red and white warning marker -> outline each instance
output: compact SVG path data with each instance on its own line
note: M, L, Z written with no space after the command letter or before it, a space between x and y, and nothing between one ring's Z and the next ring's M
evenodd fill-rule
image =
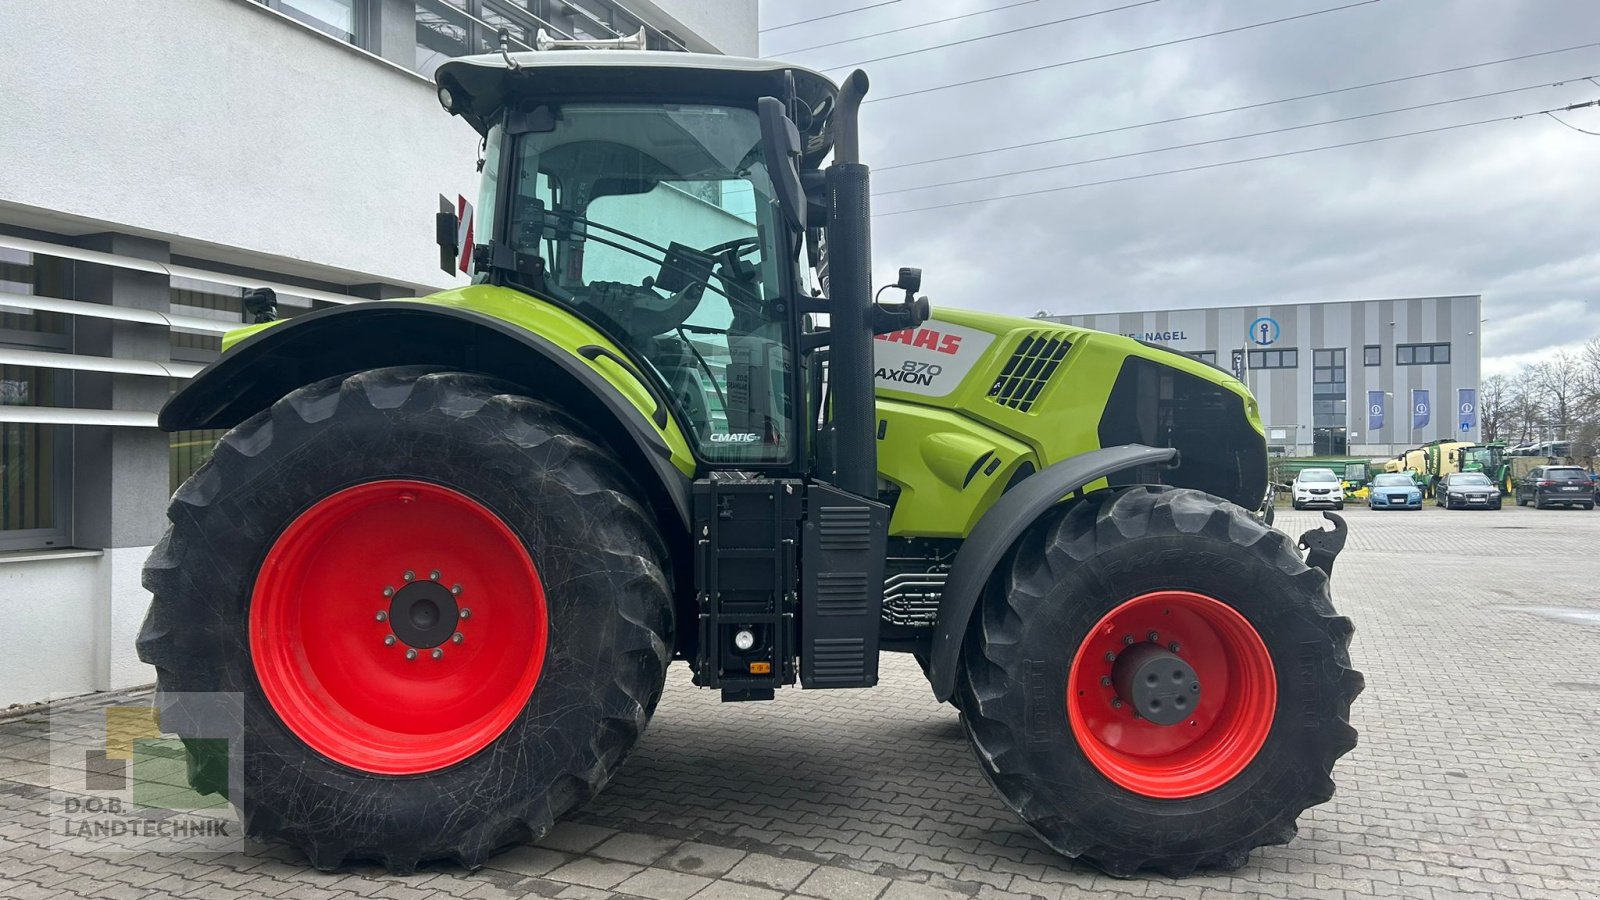
M474 207L462 195L458 195L457 212L458 225L457 230L457 245L459 249L459 256L458 267L461 272L470 274L474 243L473 220Z

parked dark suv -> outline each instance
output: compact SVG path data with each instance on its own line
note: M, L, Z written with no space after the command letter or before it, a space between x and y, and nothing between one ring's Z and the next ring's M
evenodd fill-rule
M1594 488L1588 474L1583 468L1575 466L1541 466L1531 470L1526 478L1516 485L1515 494L1518 506L1531 503L1537 508L1549 505L1581 506L1586 509L1594 509L1596 502Z

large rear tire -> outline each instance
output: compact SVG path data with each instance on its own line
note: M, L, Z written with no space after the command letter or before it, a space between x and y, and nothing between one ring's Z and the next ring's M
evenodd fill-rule
M147 563L143 582L155 597L137 643L141 658L157 667L159 702L169 708L194 692L235 692L243 698L242 793L231 797L250 836L287 840L325 870L353 859L373 859L400 873L437 858L475 867L502 846L543 833L558 817L602 788L640 736L663 688L674 626L664 543L621 465L569 416L479 375L392 367L326 380L297 390L223 436L212 459L179 489L169 510L170 529ZM197 789L226 791L218 745L181 732L189 748L191 779Z
M1357 743L1348 708L1364 684L1348 660L1351 621L1334 613L1323 573L1306 567L1284 534L1261 526L1240 508L1194 490L1134 490L1098 494L1043 518L1026 532L990 584L964 645L956 701L981 766L1002 797L1050 847L1123 877L1146 867L1179 876L1199 868L1242 866L1253 848L1290 841L1300 812L1333 796L1332 764ZM1141 694L1130 687L1150 674L1138 660L1154 660L1163 679L1183 677L1171 691ZM1123 657L1139 666L1126 672L1111 661Z

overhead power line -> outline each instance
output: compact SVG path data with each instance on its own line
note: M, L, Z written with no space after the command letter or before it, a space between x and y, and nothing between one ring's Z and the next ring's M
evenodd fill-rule
M1057 163L1004 172L874 192L874 196L884 196L1030 174L1172 151L1213 145L1248 139L1426 109L1551 87L1559 87L1573 81L1580 81L1591 76L1578 76L1564 81L1549 82L1408 106L1230 136L1139 150L1094 158Z
M1600 132L1586 130L1570 124L1554 114L1554 112L1547 112L1545 115L1566 127L1572 130L1591 136L1600 136Z
M1376 81L1266 101L1128 125L1020 143L909 162L873 167L878 172L968 158L1011 150L1028 148L1215 116L1303 100L1335 95L1374 87L1385 86L1431 77L1585 49L1600 47L1600 41L1561 48Z
M1599 106L1600 99L1550 109L1478 120L1390 135L1369 138L1245 158L1079 183L905 209L873 213L873 218L952 208L1140 180L1170 175L1215 169L1336 149L1340 149L1462 129Z
M973 84L982 83L1093 61L1099 60L1221 36L1337 12L1380 2L1380 0L1358 0L1350 3L1294 15L1176 39L1052 63L1021 70L976 78L963 81L865 99L865 103L879 102L930 93Z
M1040 2L1040 0L1022 0L1011 4L989 8L953 16L921 22L914 24L804 47L780 51L766 55L769 57L782 56L856 42L873 38L922 28L992 13Z
M978 35L928 47L908 50L877 57L862 60L848 64L829 67L823 71L832 71L854 67L982 41L1018 33L1033 31L1044 27L1081 20L1153 4L1161 0L1137 0L1117 7L1083 13L1034 24L983 35Z
M828 14L772 27L758 29L760 33L781 30L805 24L839 17L855 13L898 3L901 0L881 0L881 1Z

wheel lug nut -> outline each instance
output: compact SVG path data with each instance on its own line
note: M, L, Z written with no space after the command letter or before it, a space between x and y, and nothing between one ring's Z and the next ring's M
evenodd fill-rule
M382 622L388 620L388 613L384 610L378 610L375 615L376 621Z
M458 583L451 586L451 593L454 595L459 595L462 591L462 586Z
M1179 642L1175 641L1169 644L1168 648L1171 652L1175 654L1179 652L1181 648Z
M1114 698L1111 702L1111 706L1115 709L1120 709L1124 705L1120 699Z
M406 651L405 656L406 660L413 660L417 658L417 653L415 649L411 648Z
M1191 692L1196 693L1200 692L1200 684L1197 682L1192 682L1190 688Z
M1112 680L1110 676L1102 676L1100 680L1100 684L1104 687L1108 687L1112 685Z
M1122 639L1123 645L1131 645L1134 641L1134 637L1130 634L1125 634Z
M406 570L403 576L403 579L408 582L413 581L415 577L414 571L410 570Z
M444 654L443 650L440 648L434 648L432 651L432 657L437 660L442 658Z
M439 570L432 570L430 574L430 580L437 581L440 579L441 573Z
M459 617L464 620L471 618L471 610L467 608L462 608L459 613Z
M396 638L394 634L389 634L384 637L384 644L387 646L393 646L396 642Z
M382 592L385 597L392 597L395 593L395 588L386 585Z
M1159 633L1153 630L1147 633L1147 639L1151 642L1159 642Z
M1114 662L1116 658L1116 654L1114 652L1108 651L1104 657L1107 662Z
M451 640L454 643L459 644L464 641L464 636L461 632L457 632L452 635Z

